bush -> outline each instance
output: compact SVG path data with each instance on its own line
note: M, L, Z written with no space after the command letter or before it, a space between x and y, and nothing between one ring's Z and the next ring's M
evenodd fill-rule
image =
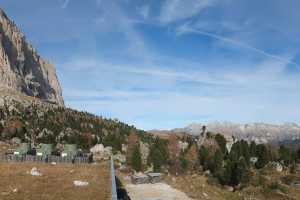
M183 157L180 157L180 165L183 170L184 170L188 169L188 165L189 165L188 161Z
M252 185L256 187L263 186L265 186L266 181L264 177L260 175L258 175L258 176L253 178L252 181Z
M269 193L275 190L278 190L284 193L287 193L288 191L288 189L284 186L280 184L276 181L275 181L270 184L266 186L264 186L264 191Z
M282 145L281 145L279 150L279 154L280 158L279 156L280 161L283 161L286 166L289 166L292 162L296 160L296 153L295 153L290 149Z

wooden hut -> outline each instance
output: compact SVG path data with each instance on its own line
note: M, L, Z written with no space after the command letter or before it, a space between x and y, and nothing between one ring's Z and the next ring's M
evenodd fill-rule
M148 173L149 179L150 182L154 184L154 183L158 183L162 181L162 174L160 173Z
M50 156L52 154L53 150L53 144L40 144L38 148L36 150L36 155L39 156L43 157L48 156Z
M31 150L31 146L30 143L24 143L20 144L20 146L14 151L14 155L16 155L20 156L25 155Z
M73 158L77 155L78 151L77 146L76 144L65 144L64 147L64 149L62 153L61 152L61 157L66 157Z
M135 174L131 176L131 180L133 184L145 184L149 183L149 176L146 175L142 173L139 173Z

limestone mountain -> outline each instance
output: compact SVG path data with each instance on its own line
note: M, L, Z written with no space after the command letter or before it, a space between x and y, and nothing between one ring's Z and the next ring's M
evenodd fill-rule
M39 55L35 49L26 41L25 37L20 31L13 21L8 18L4 11L0 9L0 140L6 144L11 144L23 142L30 142L34 144L45 143L55 144L58 147L65 143L75 143L82 149L87 150L96 144L101 144L112 147L114 151L122 151L122 144L126 144L128 135L133 133L142 137L145 132L115 119L108 119L85 112L81 112L64 106L64 101L62 95L62 91L57 77L55 67Z
M222 134L229 139L233 136L237 139L243 139L249 141L256 141L257 143L278 142L289 140L295 140L300 139L300 126L296 124L292 123L287 123L280 125L269 124L263 123L255 123L243 124L227 122L212 122L214 123L203 124L199 123L195 123L183 128L177 129L172 130L172 132L182 132L194 135L199 135L202 131L204 125L207 131L218 133Z
M62 95L62 90L57 77L55 67L50 63L39 55L35 49L27 42L25 36L18 28L14 22L10 20L0 7L0 89L11 90L14 92L19 92L26 95L39 98L43 100L63 106L64 102Z

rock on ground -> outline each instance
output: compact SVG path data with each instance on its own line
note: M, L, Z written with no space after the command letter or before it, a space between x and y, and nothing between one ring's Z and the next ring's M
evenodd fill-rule
M42 173L35 167L33 167L30 172L31 175L34 176L42 176Z
M75 180L74 182L73 180L73 184L76 186L80 186L79 187L83 186L87 186L90 184L88 182L84 181Z

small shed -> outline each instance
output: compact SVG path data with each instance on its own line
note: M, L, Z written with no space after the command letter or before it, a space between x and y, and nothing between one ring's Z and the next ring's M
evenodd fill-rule
M146 175L142 173L137 173L131 176L131 180L133 184L145 184L149 183L149 176Z
M31 149L31 144L29 143L21 143L19 147L14 151L14 155L26 155Z
M149 179L152 184L161 182L162 180L162 174L160 173L148 173Z
M38 148L36 150L36 155L39 156L48 156L52 154L53 150L53 144L40 144Z
M78 148L76 144L65 144L64 147L63 152L61 154L62 157L72 157L72 158L76 156L78 152Z

